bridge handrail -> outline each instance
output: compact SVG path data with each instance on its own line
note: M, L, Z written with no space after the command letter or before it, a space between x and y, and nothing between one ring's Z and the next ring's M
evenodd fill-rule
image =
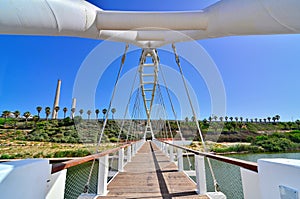
M257 163L243 160L232 158L219 155L217 155L210 153L197 151L192 149L181 146L180 146L163 141L157 139L157 141L167 144L171 146L185 150L194 154L217 160L223 162L242 167L249 170L256 172L258 172L258 165Z
M52 167L51 174L56 173L65 169L79 165L90 161L104 156L107 155L118 152L120 149L125 148L136 142L130 142L116 148L111 149L104 151L103 152L87 156L66 161L60 163L56 163L52 165Z

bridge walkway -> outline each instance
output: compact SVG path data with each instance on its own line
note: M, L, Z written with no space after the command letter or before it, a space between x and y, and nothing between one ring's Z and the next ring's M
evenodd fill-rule
M167 156L152 142L150 141L144 143L144 144L132 159L124 168L124 172L118 173L116 177L109 183L108 188L109 191L107 195L98 197L98 199L110 198L127 199L139 198L172 199L180 198L189 199L208 199L208 196L201 196L196 193L196 187L195 183L182 172L178 172L178 169L175 163L171 162Z

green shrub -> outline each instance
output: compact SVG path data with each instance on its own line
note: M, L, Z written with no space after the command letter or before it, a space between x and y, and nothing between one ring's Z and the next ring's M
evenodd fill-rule
M55 158L70 157L81 157L86 156L92 154L87 150L82 149L78 149L76 150L72 150L58 151L54 153L53 157Z
M109 137L109 141L114 143L119 141L119 139L115 137L111 137L110 139Z

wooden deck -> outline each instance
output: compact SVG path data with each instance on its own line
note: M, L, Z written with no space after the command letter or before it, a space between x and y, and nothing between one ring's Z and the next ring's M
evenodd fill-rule
M98 197L98 199L109 198L122 198L126 199L141 198L153 198L157 199L161 198L166 199L184 198L191 199L208 199L208 196L200 196L195 192L196 186L183 172L178 172L177 166L173 163L169 161L168 157L161 152L156 145L151 142L146 142L140 149L137 154L133 157L131 162L126 165L123 172L119 173L108 186L109 194L105 196Z

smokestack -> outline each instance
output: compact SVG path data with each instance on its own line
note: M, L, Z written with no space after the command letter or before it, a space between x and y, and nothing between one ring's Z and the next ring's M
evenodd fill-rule
M72 100L71 114L71 118L74 118L74 114L75 114L72 110L76 110L76 98L73 98Z
M59 106L60 93L61 85L61 80L58 80L57 86L56 88L56 92L54 102L52 113L52 119L56 119L56 115L57 117L56 113L55 108L57 106Z

